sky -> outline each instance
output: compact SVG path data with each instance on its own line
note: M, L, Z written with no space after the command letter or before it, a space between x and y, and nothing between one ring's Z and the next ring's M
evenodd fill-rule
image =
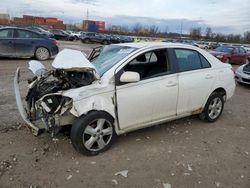
M107 22L107 25L117 24L131 27L137 23L140 23L146 26L155 25L159 27L161 31L176 32L180 32L182 27L183 33L188 33L191 27L201 27L204 31L206 27L211 27L214 32L222 32L227 34L231 33L236 34L242 34L246 31L250 31L250 0L123 0L125 1L117 0L0 0L0 12L5 13L9 13L13 16L21 16L24 14L49 17L57 17L64 20L67 23L76 23L87 18L87 10L88 10L89 19L103 20Z

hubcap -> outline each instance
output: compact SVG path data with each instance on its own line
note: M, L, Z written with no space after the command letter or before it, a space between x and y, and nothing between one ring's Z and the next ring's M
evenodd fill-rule
M86 127L83 134L83 143L86 148L91 151L98 151L102 149L107 145L108 145L111 140L113 132L112 124L108 121L104 119L98 119L96 120L95 120L87 126Z
M44 60L48 58L49 57L49 53L47 49L43 48L38 48L36 54L39 59Z
M214 98L210 103L208 111L209 115L210 118L212 119L216 119L220 114L222 110L222 103L221 99L217 97L218 98Z

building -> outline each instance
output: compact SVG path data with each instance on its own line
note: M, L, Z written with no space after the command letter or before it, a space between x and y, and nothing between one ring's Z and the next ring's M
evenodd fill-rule
M105 30L105 22L103 21L86 20L85 20L83 20L82 29L83 31L94 32L104 32Z
M0 14L0 25L3 25L10 24L10 18L9 14Z

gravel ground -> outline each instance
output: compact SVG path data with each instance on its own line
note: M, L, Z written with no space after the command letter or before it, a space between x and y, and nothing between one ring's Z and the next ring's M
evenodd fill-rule
M210 188L214 187L237 188L250 188L250 182L250 112L249 108L250 104L250 86L237 85L235 96L226 103L223 115L216 123L210 124L202 122L195 116L137 131L119 137L117 141L111 149L104 153L94 157L82 156L76 152L71 145L67 131L63 132L55 139L51 139L47 133L35 138L23 124L16 108L13 87L13 78L16 67L20 66L22 76L21 91L25 93L26 87L25 80L31 75L27 69L27 63L30 59L0 59L0 115L1 119L0 130L0 187L89 187L143 187L160 188L169 183L172 188ZM59 46L82 50L87 54L94 45L84 45L79 42L61 42ZM124 170L128 170L127 178L114 173ZM49 68L52 60L43 63Z

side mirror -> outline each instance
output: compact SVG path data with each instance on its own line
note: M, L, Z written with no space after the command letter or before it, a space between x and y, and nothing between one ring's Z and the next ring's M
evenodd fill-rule
M120 82L127 83L131 83L140 81L140 77L139 73L135 72L128 71L126 72L125 72L121 75L120 80Z

